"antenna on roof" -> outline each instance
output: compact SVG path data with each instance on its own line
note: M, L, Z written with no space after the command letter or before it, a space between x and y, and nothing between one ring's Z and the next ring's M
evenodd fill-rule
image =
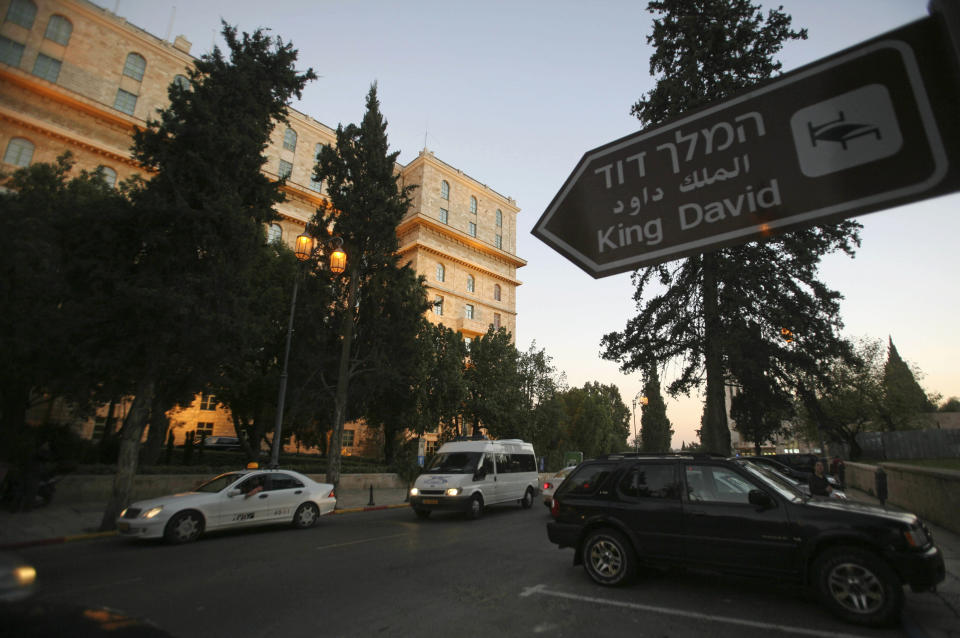
M171 41L172 30L173 28L176 10L175 4L171 9L171 14L169 23L168 28L165 39L167 42Z

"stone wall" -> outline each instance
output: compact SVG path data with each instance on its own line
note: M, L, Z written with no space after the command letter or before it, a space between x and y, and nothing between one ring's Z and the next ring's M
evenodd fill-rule
M893 463L882 463L878 465L883 468L887 476L888 503L915 513L923 518L954 532L960 533L960 472L942 469L937 469ZM877 466L847 462L845 478L848 486L876 496L876 474Z
M57 484L55 502L66 503L88 503L108 500L112 489L113 475L67 475ZM135 477L131 500L139 500L188 491L200 483L210 478L209 474L197 475L184 474L180 475L139 475ZM386 488L405 488L406 484L395 474L342 474L340 486L340 490L367 489L372 485L375 489ZM313 474L308 476L317 482L325 482L325 474Z

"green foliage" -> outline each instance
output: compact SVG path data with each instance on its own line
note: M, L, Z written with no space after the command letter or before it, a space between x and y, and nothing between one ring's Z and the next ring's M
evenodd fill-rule
M705 448L715 452L730 452L723 390L737 352L763 343L770 363L768 390L779 395L795 384L798 374L814 374L823 361L841 354L839 295L817 279L817 269L822 256L839 250L852 255L859 242L859 223L847 221L835 225L811 228L640 270L633 274L637 312L623 331L607 334L602 341L602 357L619 362L623 371L647 370L673 359L681 363L680 374L666 389L671 396L684 394L706 382L707 408L701 436ZM659 14L648 42L656 47L650 63L651 74L660 74L655 88L633 105L632 112L645 125L656 125L692 109L720 100L771 77L781 66L774 59L785 41L806 37L805 31L790 30L791 18L778 9L769 11L765 18L749 0L665 0L649 3L649 9ZM786 326L798 336L793 345L782 342L779 331ZM759 336L751 326L760 326Z
M629 426L630 412L622 400L616 386L590 382L579 388L572 388L558 393L558 398L563 414L563 418L557 442L557 449L562 452L569 451L581 451L585 458L592 458L602 454L623 451L626 447L627 438L630 432Z
M519 353L504 328L495 331L491 327L486 334L474 339L469 348L469 362L464 374L467 390L464 412L464 419L471 424L473 433L478 435L480 426L485 427L491 438L524 438L523 399L518 365Z
M951 397L944 401L939 407L936 411L943 412L960 412L960 398L956 397Z
M643 452L670 452L673 432L670 421L667 417L665 403L661 390L660 381L655 367L649 372L642 391L648 402L642 407L641 428L641 439Z
M391 374L402 367L403 357L424 352L417 345L403 343L416 338L427 306L422 284L409 264L399 265L397 226L409 209L412 186L401 186L394 166L399 152L390 152L375 83L367 94L365 114L360 125L339 126L336 132L336 146L325 145L319 152L313 178L327 184L329 200L316 214L309 227L311 232L324 243L337 236L348 256L347 271L334 280L335 300L327 325L336 327L336 337L322 355L336 365L323 373L335 384L330 421L332 433L328 458L332 484L339 482L340 446L344 422L363 413L365 402L370 408L370 414L389 430L396 431L405 416L394 417L381 407L388 400L399 406L398 393L405 395L407 405L415 402L414 382ZM387 390L377 395L367 394L379 386L371 375L386 375L382 381ZM393 442L393 437L386 431L385 441ZM380 307L387 300L389 308Z
M914 373L900 356L891 339L889 341L887 359L883 369L883 406L880 412L880 417L885 430L889 431L920 428L930 424L931 420L927 414L935 411L935 407L917 381Z

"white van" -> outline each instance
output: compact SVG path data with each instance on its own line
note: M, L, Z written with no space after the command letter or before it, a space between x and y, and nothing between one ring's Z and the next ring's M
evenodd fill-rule
M532 507L538 488L538 476L533 445L516 439L494 441L486 440L465 440L445 443L417 479L410 493L410 503L417 516L426 519L433 510L462 511L470 518L474 519L482 515L484 508L490 505L506 503L518 503L524 508Z

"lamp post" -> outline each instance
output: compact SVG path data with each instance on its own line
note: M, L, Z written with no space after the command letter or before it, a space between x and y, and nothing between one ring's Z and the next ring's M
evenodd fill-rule
M638 402L643 406L647 405L649 400L646 396L643 396L643 391L637 393L633 399L633 425L634 435L635 453L639 454L639 443L636 425L636 411Z
M277 408L269 468L279 468L279 457L282 433L282 424L288 374L288 367L294 324L297 296L301 272L298 267L293 288L285 346L277 403ZM301 265L313 258L317 250L317 240L306 232L296 237L294 252ZM346 254L342 249L342 241L339 237L335 237L330 240L334 247L329 256L329 266L332 273L339 274L345 270L346 262Z

